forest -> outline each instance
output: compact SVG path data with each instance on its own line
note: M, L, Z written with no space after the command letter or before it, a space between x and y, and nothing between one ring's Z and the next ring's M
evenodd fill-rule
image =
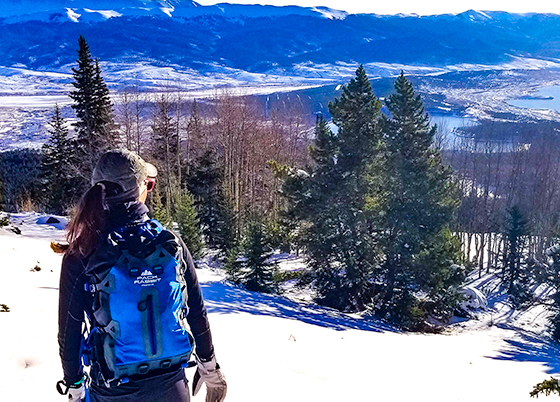
M208 249L216 249L231 280L251 291L280 292L282 282L296 281L298 286L310 289L316 302L344 311L368 313L410 330L433 330L432 322L446 323L457 311L462 298L461 287L468 275L496 272L516 309L535 303L533 290L543 283L560 290L556 273L560 270L560 247L556 247L559 232L560 142L556 124L523 123L525 135L502 136L509 126L486 124L476 128L475 134L466 130L450 145L443 147L442 130L431 124L421 98L403 72L395 79L393 93L382 101L374 94L363 66L328 105L332 123L320 115L312 116L302 103L273 105L265 110L257 99L221 90L212 99L193 99L176 89L149 93L130 88L110 96L97 60L92 56L85 39L80 37L71 98L77 123L70 125L56 106L48 125L49 139L40 150L26 149L0 152L0 203L5 212L36 211L69 216L81 195L89 188L91 171L97 159L107 148L126 147L158 167L157 187L147 201L154 217L178 231L196 259ZM281 272L269 259L276 249L304 256L308 269L295 272ZM560 296L550 301L556 338L560 338Z

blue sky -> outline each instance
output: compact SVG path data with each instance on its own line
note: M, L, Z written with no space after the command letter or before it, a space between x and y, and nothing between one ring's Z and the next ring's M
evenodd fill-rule
M426 15L448 13L457 13L471 9L480 10L498 10L518 13L535 12L548 12L560 14L560 2L552 0L536 0L530 1L508 0L449 0L445 1L439 0L369 0L265 0L258 1L244 0L221 1L202 0L194 0L205 5L226 2L248 4L297 5L306 7L319 6L325 6L354 13L394 14L399 13Z

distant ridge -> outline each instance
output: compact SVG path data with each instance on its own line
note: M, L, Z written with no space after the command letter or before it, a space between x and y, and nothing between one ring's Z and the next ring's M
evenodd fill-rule
M191 18L204 15L214 15L230 17L243 16L249 18L297 15L322 17L331 19L335 18L342 19L349 14L339 10L333 10L326 7L316 7L308 8L296 6L271 6L222 3L215 5L205 6L190 0L117 0L113 1L105 0L21 0L3 0L7 2L0 8L0 17L9 18L8 22L35 21L51 21L50 15L67 15L70 9L73 13L80 15L79 21L83 22L91 20L90 14L103 14L108 15L106 19L114 17L132 17L145 16L175 18ZM73 22L78 22L73 18L68 19Z
M556 60L560 58L560 16L555 14L512 14L504 12L470 10L463 13L430 16L400 15L351 14L323 7L308 8L295 6L282 7L223 3L207 7L188 0L4 0L0 9L0 63L6 67L18 66L34 70L68 71L68 65L74 62L78 35L85 35L96 57L110 63L141 62L156 65L172 65L202 71L213 71L221 67L253 72L274 74L288 72L296 75L302 66L343 64L392 63L433 67L463 64L496 64L509 61L514 57Z

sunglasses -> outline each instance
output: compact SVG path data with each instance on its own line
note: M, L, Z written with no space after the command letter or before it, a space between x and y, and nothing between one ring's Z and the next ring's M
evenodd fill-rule
M154 189L155 185L155 179L153 178L146 178L145 181L147 189L147 192L151 192Z

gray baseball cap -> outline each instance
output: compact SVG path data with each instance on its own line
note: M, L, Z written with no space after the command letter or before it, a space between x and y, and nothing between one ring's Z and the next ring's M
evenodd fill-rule
M124 149L110 150L103 154L97 163L93 171L91 182L94 185L102 181L107 181L119 184L123 189L124 192L132 191L140 188L146 178L150 177L154 179L157 175L157 170L155 166L145 161L137 153Z

